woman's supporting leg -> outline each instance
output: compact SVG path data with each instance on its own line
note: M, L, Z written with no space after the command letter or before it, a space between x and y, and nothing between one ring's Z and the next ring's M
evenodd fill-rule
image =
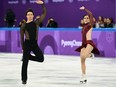
M87 57L92 53L90 52L94 49L93 48L89 43L86 48L82 48L81 51L81 56L80 54L81 58L81 65L82 73L82 77L86 77L86 66L85 62Z

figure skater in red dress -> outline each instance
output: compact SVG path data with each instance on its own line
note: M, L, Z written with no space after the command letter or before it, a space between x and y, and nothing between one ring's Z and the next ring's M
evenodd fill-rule
M82 83L86 83L87 82L86 73L86 66L85 62L88 57L91 58L95 57L94 56L94 54L99 54L99 51L93 42L92 39L91 34L92 36L92 31L93 27L92 29L94 23L93 20L93 16L91 12L83 6L79 8L81 9L79 10L83 10L87 12L88 13L86 16L85 14L83 18L84 24L82 27L82 46L76 49L76 51L80 52L81 62L82 76L81 80L79 81Z

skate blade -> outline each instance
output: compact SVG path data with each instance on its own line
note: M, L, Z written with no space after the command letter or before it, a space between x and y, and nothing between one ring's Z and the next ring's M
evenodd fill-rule
M81 84L82 82L82 84L87 82L87 80L83 80L85 81L80 81Z

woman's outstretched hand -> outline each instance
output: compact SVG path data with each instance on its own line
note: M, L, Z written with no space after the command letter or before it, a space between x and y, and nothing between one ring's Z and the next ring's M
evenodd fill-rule
M41 0L36 0L36 3L38 4L42 4L45 3Z
M80 10L84 10L85 8L83 5L81 8L80 6Z

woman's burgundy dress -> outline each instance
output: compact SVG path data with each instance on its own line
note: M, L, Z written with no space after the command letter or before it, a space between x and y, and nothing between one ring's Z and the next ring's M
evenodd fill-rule
M81 51L81 50L84 46L85 49L88 43L89 44L92 46L93 46L93 48L92 53L96 54L100 54L100 53L96 46L92 40L87 40L86 36L87 32L91 29L91 25L89 24L85 24L84 26L83 24L82 33L82 46L81 46L74 51L82 52Z

